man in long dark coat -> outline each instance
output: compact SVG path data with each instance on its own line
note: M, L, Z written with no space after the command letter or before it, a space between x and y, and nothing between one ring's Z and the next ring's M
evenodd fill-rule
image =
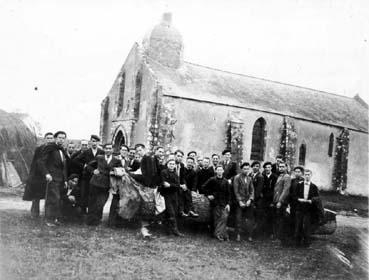
M61 194L63 190L67 185L67 157L63 145L66 138L66 133L62 131L59 131L54 134L55 142L45 146L43 150L41 159L39 161L40 168L43 175L47 182L45 198L45 210L46 226L54 226L59 224L59 220L62 215L61 212Z
M86 214L88 205L89 197L90 181L93 174L88 170L87 166L91 161L95 160L98 155L104 155L104 151L98 147L98 143L101 139L96 135L91 135L90 141L91 147L76 157L75 161L82 165L84 168L82 173L81 182L81 210L83 214Z
M42 152L45 146L49 144L54 142L53 132L47 132L44 137L45 143L36 148L34 154L31 164L30 169L29 175L26 183L25 190L23 197L23 200L32 201L31 212L32 217L39 217L40 209L40 200L45 198L46 181L43 175L39 166L38 162L42 155Z

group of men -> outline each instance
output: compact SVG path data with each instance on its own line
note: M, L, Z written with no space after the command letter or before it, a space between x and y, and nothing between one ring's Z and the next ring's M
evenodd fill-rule
M134 149L122 144L118 155L113 154L113 146L109 143L100 148L98 135L91 135L90 142L81 140L81 149L76 151L73 143L66 144L66 133L60 130L54 134L48 132L45 136L45 143L36 148L23 200L32 200L31 214L36 218L40 214L40 199L45 199L45 217L47 226L55 226L59 224L62 217L73 218L85 218L87 225L98 225L101 221L104 207L111 192L113 197L109 215L109 226L117 226L121 219L117 213L120 197L119 190L115 190L110 187L110 176L114 175L113 168L124 168L129 175L144 186L157 189L165 201L165 212L160 216L167 226L168 232L177 236L182 236L178 229L178 217L196 219L199 215L193 205L191 191L205 195L210 202L212 222L209 226L214 237L221 241L229 240L228 226L233 219L236 240L240 242L242 230L245 224L249 242L255 237L267 236L273 238L278 237L284 245L286 240L293 237L297 245L310 245L312 219L316 217L322 222L322 208L317 187L311 181L312 171L298 166L293 169L293 179L288 172L288 167L278 155L276 163L264 162L262 172L260 162L254 161L251 165L247 161L239 164L231 159L231 150L223 150L222 155L214 154L210 157L199 157L195 151L188 152L185 160L183 151L177 149L174 153L166 154L163 146L155 147L152 155L147 153L144 144L137 144Z

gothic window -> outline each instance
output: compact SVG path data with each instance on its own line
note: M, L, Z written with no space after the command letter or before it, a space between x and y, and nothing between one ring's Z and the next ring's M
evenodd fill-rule
M107 122L109 118L109 97L106 97L106 99L104 105L103 118L104 122Z
M124 94L125 88L125 73L123 73L120 80L119 91L118 103L117 112L118 117L122 111L123 107Z
M251 155L250 159L253 160L257 160L262 161L264 160L265 140L266 133L265 130L266 123L264 119L262 118L258 118L260 119L257 119L253 127L252 138Z
M139 72L136 77L135 92L135 96L134 103L135 101L134 108L134 118L137 119L139 118L140 102L141 95L142 81L142 74L143 73Z
M331 133L329 139L328 155L330 157L332 157L333 153L334 140L334 136L333 133Z
M304 143L300 145L299 152L299 165L305 166L303 165L305 165L306 149L306 144Z
M102 117L103 121L102 128L103 137L107 137L108 133L109 125L108 126L109 114L109 97L107 96L104 101L103 106L103 110Z

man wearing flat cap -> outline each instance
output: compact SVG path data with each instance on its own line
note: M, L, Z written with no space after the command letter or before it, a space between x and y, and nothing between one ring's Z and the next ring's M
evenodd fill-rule
M90 147L86 150L80 153L75 159L78 162L83 166L81 181L81 208L82 214L86 214L87 212L89 196L90 185L89 183L93 174L86 168L91 161L96 160L97 155L104 155L104 151L98 147L98 142L99 144L100 138L96 135L91 135L90 140Z

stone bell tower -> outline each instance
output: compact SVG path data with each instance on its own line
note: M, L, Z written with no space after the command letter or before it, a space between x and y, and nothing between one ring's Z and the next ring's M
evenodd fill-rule
M181 66L183 59L183 42L182 37L178 30L172 26L172 13L164 13L161 22L153 28L151 32L148 35L143 41L143 45L145 50L145 54L159 63L165 66L173 68L178 68Z

